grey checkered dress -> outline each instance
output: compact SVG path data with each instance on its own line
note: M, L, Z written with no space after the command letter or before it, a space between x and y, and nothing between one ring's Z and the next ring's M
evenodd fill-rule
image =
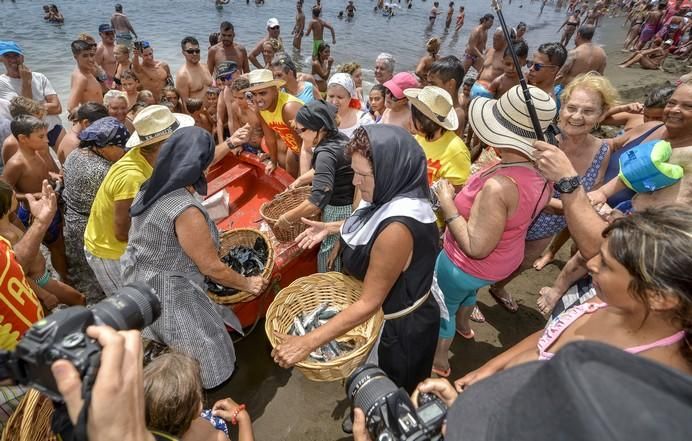
M214 241L218 245L218 231L199 201L184 188L170 192L158 200L142 214L132 219L127 250L121 260L124 283L143 281L149 283L156 291L161 303L162 309L160 318L144 332L143 336L165 344L176 350L194 357L200 362L203 388L212 388L227 380L233 372L235 360L233 344L215 304L207 297L204 277L197 267L180 246L175 231L175 219L189 207L197 207L204 214ZM135 203L143 196L141 191L135 199Z

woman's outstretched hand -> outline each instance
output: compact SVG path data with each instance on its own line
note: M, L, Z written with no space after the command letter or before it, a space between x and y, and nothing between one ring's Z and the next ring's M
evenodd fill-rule
M310 249L323 241L329 234L326 222L315 221L305 218L301 218L301 221L310 227L305 230L295 239L301 249Z

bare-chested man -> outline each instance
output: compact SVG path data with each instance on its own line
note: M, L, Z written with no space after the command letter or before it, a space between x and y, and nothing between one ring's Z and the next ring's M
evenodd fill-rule
M266 24L267 33L257 44L253 50L249 53L248 58L251 63L257 68L265 68L256 58L262 53L264 43L272 39L279 41L279 47L275 48L277 52L281 52L284 50L283 45L280 35L280 25L278 19L274 18L270 18Z
M663 63L669 53L669 50L674 40L667 40L663 42L656 36L651 48L635 52L629 58L618 66L624 68L630 67L638 62L642 68L642 69L653 70L663 69Z
M173 85L173 80L171 75L170 68L166 62L155 60L153 49L148 41L140 41L141 48L135 47L133 55L132 67L140 82L142 89L151 91L157 103L160 101L162 90L166 85ZM142 61L138 60L141 56Z
M212 75L216 75L216 69L219 64L225 61L234 61L240 69L242 74L250 71L247 50L241 45L234 42L235 34L233 25L229 22L225 21L220 24L219 42L208 50L207 64L208 70Z
M332 44L336 44L335 33L333 27L327 22L320 18L321 12L321 7L316 6L312 8L312 13L313 19L310 23L305 33L305 36L309 36L312 31L313 37L312 55L313 59L316 59L319 47L323 40L323 35L325 27L331 32L332 40Z
M226 61L219 64L217 70L216 85L221 88L221 92L217 102L217 107L216 112L217 122L216 133L220 144L226 137L225 135L232 133L230 130L233 125L232 117L232 113L234 98L231 86L234 80L240 77L241 73L237 65L234 61Z
M592 71L598 71L601 75L605 71L607 60L606 52L600 47L592 43L592 39L595 31L595 27L591 25L584 25L579 28L575 40L576 48L569 51L568 58L558 74L556 79L556 83L565 86L574 79L578 75Z
M485 54L483 65L476 80L486 82L489 84L503 73L504 69L503 58L505 49L507 44L502 28L497 28L493 34L492 47Z
M114 30L110 24L101 24L99 27L99 33L101 40L96 49L96 63L103 68L107 75L106 85L111 88L113 84L113 78L116 72L117 64L114 51L115 49L115 34Z
M528 83L539 88L550 95L559 104L559 98L555 94L555 78L560 69L564 64L567 58L567 51L562 44L555 42L541 44L533 54L533 58L528 64L530 68L527 77Z
M132 49L133 35L135 39L138 39L137 35L128 18L123 12L122 4L115 4L115 12L111 18L111 24L115 32L116 44L121 44L125 45L130 49Z
M72 52L77 64L71 75L71 90L67 108L69 114L81 104L92 101L100 103L103 99L102 88L95 75L97 65L95 59L95 49L92 44L82 40L74 40L71 45Z
M180 100L184 106L188 98L202 99L204 98L208 87L212 85L212 78L205 64L200 63L200 48L198 40L193 37L187 36L181 42L181 49L186 63L178 69L175 79L176 87L180 96Z
M294 27L292 31L293 39L293 48L300 50L301 48L301 44L304 30L305 26L305 15L303 12L303 0L298 0L296 4L296 14L295 23Z
M494 20L494 16L491 14L485 14L480 20L479 24L470 34L463 58L463 66L465 71L468 71L469 67L473 66L478 71L480 71L483 65L484 57L487 41L487 31L493 26Z

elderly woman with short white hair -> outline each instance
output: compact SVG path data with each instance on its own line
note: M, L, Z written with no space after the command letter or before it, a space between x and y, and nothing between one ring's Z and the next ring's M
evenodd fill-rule
M104 95L103 104L107 109L110 116L115 118L127 128L131 133L135 131L131 121L127 117L128 111L130 107L126 93L118 90L110 90Z
M327 101L336 107L340 132L350 138L355 130L360 127L365 125L374 124L374 120L370 114L361 110L361 104L357 97L356 87L351 75L344 73L338 73L329 78L327 92Z

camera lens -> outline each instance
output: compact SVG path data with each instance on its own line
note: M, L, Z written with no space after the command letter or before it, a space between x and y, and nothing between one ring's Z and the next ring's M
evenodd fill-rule
M386 375L381 369L374 365L370 364L366 364L354 371L346 382L346 389L347 395L351 401L354 408L356 407L361 408L367 416L374 406L391 394L396 392L398 388Z
M110 326L117 330L123 330L142 329L152 324L160 316L161 305L153 289L145 283L136 282L125 286L116 293L95 305L91 310L97 324Z

